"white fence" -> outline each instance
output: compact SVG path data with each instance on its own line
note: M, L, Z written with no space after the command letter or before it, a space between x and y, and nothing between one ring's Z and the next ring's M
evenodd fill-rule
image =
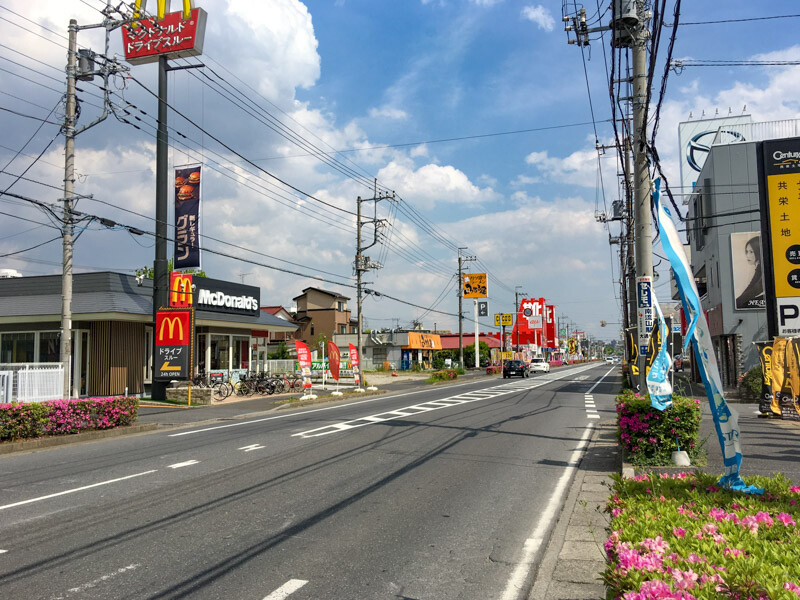
M0 365L0 402L7 403L14 401L21 402L40 402L64 398L63 379L63 365L59 363L8 363Z

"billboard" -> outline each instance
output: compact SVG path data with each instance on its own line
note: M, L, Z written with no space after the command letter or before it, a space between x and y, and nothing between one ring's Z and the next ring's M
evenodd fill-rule
M187 0L183 1L183 10L166 14L168 2L164 0L158 0L157 17L145 16L146 1L136 0L134 7L134 17L142 16L145 17L121 28L124 54L127 61L134 65L145 64L158 61L160 56L171 58L181 58L202 55L206 24L207 14L202 8L191 9L191 2Z
M522 300L518 308L516 323L512 332L515 343L519 334L519 345L534 344L542 347L543 330L545 313L545 306L546 302L544 298L533 299L535 298Z
M544 340L542 346L546 348L554 350L558 348L557 333L557 328L555 310L555 306L549 305L545 305L544 326Z
M195 165L175 169L174 187L175 191L174 213L175 217L175 235L173 263L175 269L200 269L200 256L199 232L200 218L201 182L201 165Z
M718 130L722 126L721 143L728 143L746 141L747 127L752 121L752 117L747 115L687 121L679 124L679 144L681 159L680 166L682 193L687 194L691 193L704 164Z
M763 179L760 193L764 255L766 296L775 297L775 304L767 307L771 335L792 336L800 334L800 243L800 180L800 138L763 141L761 156Z
M191 354L193 337L194 322L192 309L182 308L184 309L161 309L157 311L155 333L155 340L156 352L154 369L156 379L171 380L189 379L191 375L192 358Z
M761 260L762 253L761 248L760 232L741 232L731 234L731 254L733 277L734 309L739 310L762 310L766 308Z
M487 288L487 273L469 273L462 275L462 297L467 298L483 298L488 297Z

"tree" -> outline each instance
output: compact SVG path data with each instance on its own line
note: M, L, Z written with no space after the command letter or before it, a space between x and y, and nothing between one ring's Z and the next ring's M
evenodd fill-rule
M281 341L278 346L276 350L268 354L268 359L274 360L287 359L291 358L288 348L285 342Z
M475 368L475 347L474 343L464 348L464 359L466 368ZM490 361L490 350L487 343L481 341L479 344L479 356L480 366L488 365Z
M148 279L154 279L154 271L153 267L146 266L136 270L136 277L143 276ZM204 270L186 270L185 273L200 277L206 278L207 276ZM173 259L169 259L168 264L168 271L172 271L174 263L173 264Z

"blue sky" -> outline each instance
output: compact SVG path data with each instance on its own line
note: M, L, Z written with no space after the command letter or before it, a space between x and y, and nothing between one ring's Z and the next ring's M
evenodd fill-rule
M603 204L581 49L567 44L559 3L503 0L272 0L255 3L242 0L197 0L209 14L203 62L292 129L326 151L342 150L336 157L367 180L358 182L323 164L232 105L187 71L170 74L170 102L209 132L258 165L310 195L353 212L356 196L370 197L369 179L394 192L404 201L396 215L384 201L378 215L393 219L392 247L375 246L372 257L382 259L385 268L367 277L375 290L449 314L431 313L386 299L365 301L367 324L380 327L421 319L425 326L456 330L455 246L466 246L482 260L472 270L490 270L490 313L513 311L514 288L557 304L558 311L595 336L611 338L617 327L600 328L600 321L619 322L617 258L608 245L609 231L593 217ZM263 253L256 255L208 240L206 246L287 268L280 258L303 266L290 268L306 274L334 273L342 284L351 283L355 236L351 217L285 190L266 192L265 176L176 116L169 123L191 139L191 152L172 151L171 164L207 161L203 234ZM4 0L0 14L2 68L45 84L46 88L0 70L0 106L42 118L58 102L65 56L63 36L70 18L97 23L102 0L36 1ZM797 118L800 93L798 67L689 68L669 76L657 146L671 180L677 181L677 124L690 115L740 113L745 104L755 121ZM152 129L143 123L141 132L111 118L77 138L78 194L94 194L96 201L82 200L78 208L152 231L155 156ZM680 26L674 57L702 59L799 58L792 34L800 19ZM91 225L76 244L77 271L104 268L129 272L153 261L152 241ZM207 254L203 263L210 276L261 286L263 303L287 305L307 285L334 289L354 298L354 289ZM795 14L796 2L770 2L768 11L759 4L739 0L723 3L683 2L682 22ZM600 143L612 139L603 46L599 37L584 52ZM53 230L4 216L0 222L0 255L52 239ZM53 242L31 251L3 258L1 266L32 275L59 272L60 243ZM2 111L0 162L4 166L35 132L39 122ZM63 137L58 137L26 176L59 187L63 177ZM19 175L57 133L56 125L44 125L7 170ZM152 97L131 81L114 96L118 105L128 100L152 115L157 111ZM49 202L61 197L57 189L19 180L11 191ZM601 159L607 204L618 197L615 159L611 151ZM6 201L0 210L46 223L38 209ZM155 65L132 67L132 75L155 90ZM81 32L79 43L100 51L102 41L96 32ZM97 114L85 92L82 123ZM113 33L111 53L121 53L119 33ZM0 173L3 189L16 178ZM537 131L520 131L578 124L584 125Z

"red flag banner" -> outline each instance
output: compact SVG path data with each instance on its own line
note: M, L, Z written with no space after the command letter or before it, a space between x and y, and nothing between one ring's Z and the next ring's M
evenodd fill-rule
M360 378L359 357L357 348L353 344L349 344L349 350L350 358L354 375L355 384L356 388L360 386Z
M309 348L307 345L300 341L295 340L298 361L301 371L304 389L312 387L311 378L311 353Z
M339 381L340 365L340 351L337 345L332 341L328 341L329 369L333 378L338 382Z

